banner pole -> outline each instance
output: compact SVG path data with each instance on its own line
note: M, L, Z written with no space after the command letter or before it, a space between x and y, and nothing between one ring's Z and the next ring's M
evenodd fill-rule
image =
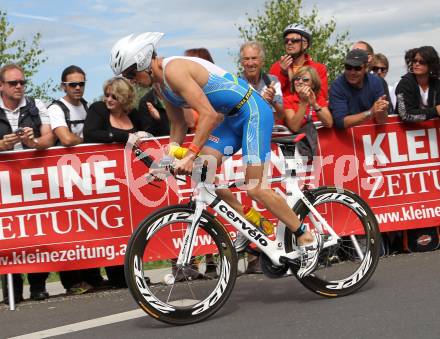
M13 284L13 275L10 273L7 274L8 288L9 305L9 309L12 311L16 310L15 309L15 300Z

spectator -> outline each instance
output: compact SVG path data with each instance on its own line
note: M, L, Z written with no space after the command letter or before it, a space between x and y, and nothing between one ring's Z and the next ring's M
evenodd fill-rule
M85 77L85 73L79 66L71 65L62 71L61 80L61 86L66 95L58 100L54 100L48 109L52 130L58 139L60 144L64 146L73 146L83 142L83 128L88 108L87 103L83 98L84 90L86 81ZM64 271L59 273L61 282L68 294L82 294L102 285L103 281L99 268L91 268L91 269Z
M403 76L396 88L396 99L397 97L396 112L400 116L403 121L412 122L422 121L440 117L440 61L437 51L431 46L424 46L411 51L405 56L408 58L409 72Z
M133 109L134 91L133 86L125 79L118 76L107 81L103 86L104 94L104 101L99 101L92 104L87 115L84 126L84 138L85 142L100 143L109 143L116 142L127 143L130 134L139 131L145 131L148 127L145 117L140 114L137 110ZM123 265L106 267L106 271L110 286L117 288L126 287Z
M321 86L320 97L321 95L326 102L328 98L328 87L327 70L324 64L313 61L310 55L306 53L307 49L312 45L312 35L306 28L301 25L295 24L291 24L284 29L283 34L286 54L282 56L280 60L273 64L270 69L270 73L276 76L280 80L283 95L291 94L290 84L294 75L299 68L303 66L310 66L316 69L321 81Z
M373 119L378 123L385 123L388 113L388 109L389 103L386 99L383 86L379 78L375 75L366 72L368 65L368 55L365 51L358 49L349 51L345 59L345 71L332 84L330 91L330 109L333 115L334 123L337 128L349 128L360 124L365 121Z
M74 146L83 142L83 131L84 121L86 117L88 108L87 103L83 98L86 80L84 71L78 66L71 65L62 71L61 80L61 87L65 93L64 97L58 100L54 100L48 108L52 130L58 139L59 143L64 146Z
M143 96L140 100L138 108L140 115L145 116L147 128L146 131L150 133L154 136L165 136L169 135L170 131L169 123L165 108L161 96L160 90L157 86L153 86L150 91Z
M0 71L0 151L27 149L44 149L54 145L55 139L50 127L47 109L42 101L24 95L26 80L24 75L24 71L20 66L13 64L3 66ZM50 296L46 290L45 283L49 273L28 273L28 279L30 286L30 298L33 300L42 300L46 299ZM21 274L13 274L14 288L14 298L16 303L23 301L23 280ZM3 280L3 294L5 303L9 303L6 282Z
M368 43L364 41L358 41L352 46L352 50L355 49L359 49L364 51L367 52L368 56L368 65L365 71L366 73L369 72L374 73L372 70L373 63L374 59L374 51L372 46ZM393 114L394 112L393 106L392 103L392 97L390 94L389 86L384 78L379 76L381 82L384 90L384 93L386 97L386 99L389 103L388 110L388 114Z
M319 95L320 87L321 84L320 79L315 69L309 66L301 67L293 79L292 86L293 95L284 97L286 119L285 117L286 125L294 132L298 132L303 126L309 122L321 121L324 127L331 128L333 125L333 119L325 101L318 102Z
M281 84L276 76L262 72L262 68L264 63L265 54L263 46L259 42L251 41L243 44L240 48L240 60L243 72L239 77L247 82L269 102L273 108L275 119L281 119L284 117L283 96L281 89Z
M368 66L366 72L370 71L370 69L374 56L374 50L372 46L368 43L364 41L359 41L355 43L354 43L351 49L351 50L358 49L365 51L368 55L368 63L367 61Z
M126 80L122 78L116 77L107 81L104 85L104 101L99 101L92 104L89 109L89 112L85 121L84 130L84 136L85 142L97 142L104 143L121 142L126 143L129 137L129 134L137 131L146 130L146 118L133 108L134 92L132 85Z
M373 56L370 68L373 73L377 75L386 82L385 78L389 70L389 62L387 57L384 54L378 53ZM387 90L385 90L385 93L389 99L390 105L389 114L394 114L394 108L396 103L395 88L397 83L392 86L387 83Z
M389 68L389 62L387 58L384 54L378 53L373 55L373 59L371 63L371 71L376 74L380 77L384 79L386 76L388 72Z

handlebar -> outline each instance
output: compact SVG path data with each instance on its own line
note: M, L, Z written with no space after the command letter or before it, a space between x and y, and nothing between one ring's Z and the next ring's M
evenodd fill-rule
M144 152L143 150L136 146L133 146L133 153L135 154L136 158L143 162L146 167L150 169L162 169L166 172L169 172L171 175L176 176L173 163L170 163L165 166L160 166L162 165L156 163L153 158ZM200 172L200 181L204 182L207 178L208 168L204 163L202 166L194 166L193 171L191 175L192 177L196 173ZM187 149L179 146L178 149L179 155L184 154L180 157L175 157L180 160L186 153ZM156 181L160 181L164 180L155 175L150 173L149 175L154 177ZM175 179L185 181L184 179L177 178Z

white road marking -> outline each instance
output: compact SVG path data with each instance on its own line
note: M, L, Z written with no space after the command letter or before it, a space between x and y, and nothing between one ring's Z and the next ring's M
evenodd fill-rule
M10 339L16 339L39 338L47 338L74 332L97 327L124 321L138 318L148 316L144 311L139 309L137 310L129 311L104 317L88 320L54 328L36 332L9 338Z

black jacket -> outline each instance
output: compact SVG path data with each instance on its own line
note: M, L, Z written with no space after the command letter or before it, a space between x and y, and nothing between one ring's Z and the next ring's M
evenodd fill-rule
M41 124L42 124L39 111L35 104L35 100L30 97L25 97L26 101L26 106L20 108L20 111L18 121L18 127L30 127L33 129L34 135L37 138L41 136L40 131ZM11 126L7 118L6 114L2 108L0 108L0 139L2 139L5 135L13 133ZM22 147L27 148L25 145Z
M395 113L400 115L400 116L403 121L414 122L428 120L439 116L437 113L436 106L440 104L440 80L438 79L430 78L429 84L428 103L428 107L423 107L419 86L413 73L408 73L402 77L397 86L395 91L396 95L396 104Z
M170 134L170 126L166 111L162 106L153 89L146 94L146 95L142 97L139 103L139 112L144 115L147 122L148 127L146 131L150 133L154 136L166 136ZM156 120L152 117L147 108L146 102L150 102L158 111L160 115L160 120Z
M130 133L138 131L145 131L147 127L147 122L137 110L132 110L128 115L134 127L132 130L122 130L111 126L110 119L110 113L103 101L99 101L92 104L89 108L87 116L84 125L83 135L85 143L106 143L119 142L123 143L127 142Z

